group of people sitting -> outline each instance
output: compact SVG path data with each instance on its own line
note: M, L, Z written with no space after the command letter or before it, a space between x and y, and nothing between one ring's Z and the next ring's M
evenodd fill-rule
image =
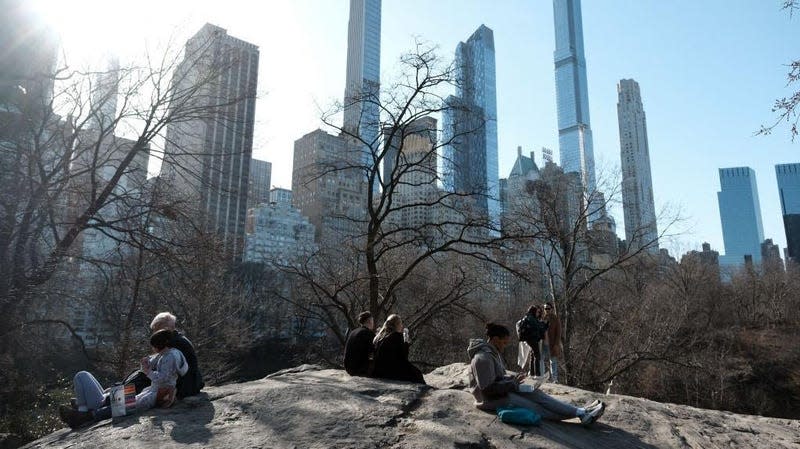
M604 413L606 406L602 401L595 400L582 407L577 407L554 398L524 382L527 375L507 371L501 354L511 342L511 333L504 325L489 323L486 327L486 339L470 339L467 352L470 359L469 388L475 399L475 406L480 409L490 411L511 407L525 408L548 420L563 420L578 418L587 427L597 421ZM353 376L363 376L406 381L425 384L422 373L407 360L409 343L408 332L403 326L401 318L397 315L390 315L378 333L374 334L374 320L370 312L362 312L358 318L360 326L349 333L345 344L344 363L346 371ZM549 352L554 353L553 346L561 341L554 336L545 338L550 345ZM544 315L537 312L535 306L528 311L542 323ZM560 334L560 323L556 324L551 315L550 326ZM557 376L557 369L554 364L551 368L553 378Z
M409 331L404 327L401 317L395 314L389 316L376 335L374 331L375 326L373 317L370 312L362 312L358 317L360 326L349 333L345 344L344 357L345 370L352 376L371 377L425 384L422 372L408 361L410 341Z
M204 385L194 347L188 338L176 330L176 317L170 313L164 312L156 315L150 326L152 333L149 342L153 353L140 359L140 371L131 374L127 379L137 379L134 383L136 388L135 407L136 413L155 407L169 407L178 399L198 394ZM77 428L96 421L112 418L110 389L104 389L95 377L87 371L81 371L75 375L73 384L75 396L69 405L59 406L59 415L62 421L72 428Z

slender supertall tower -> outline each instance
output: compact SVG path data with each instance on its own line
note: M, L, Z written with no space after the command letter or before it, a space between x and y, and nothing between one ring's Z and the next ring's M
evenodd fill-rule
M622 175L622 194L626 239L631 247L636 249L647 246L649 252L658 253L656 218L652 185L646 119L638 83L631 79L622 79L618 85L618 117Z
M593 151L589 112L587 80L582 28L581 5L580 0L553 0L554 22L556 48L554 54L559 140L561 166L565 173L574 172L580 173L584 188L589 192L594 192L596 188Z
M456 96L448 96L443 114L445 140L450 142L445 149L445 186L448 190L479 193L476 197L479 209L485 212L494 223L499 223L500 214L496 90L495 51L492 30L482 24L466 41L458 43L455 54L457 89Z
M346 77L346 84L344 98L344 116L343 129L347 132L360 136L364 141L373 143L372 147L377 148L380 127L379 97L381 16L381 0L351 0L348 27L348 43Z

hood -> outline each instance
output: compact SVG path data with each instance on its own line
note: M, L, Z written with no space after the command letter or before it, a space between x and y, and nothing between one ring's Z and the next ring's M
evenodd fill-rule
M468 355L471 359L477 352L486 351L492 352L492 348L491 348L490 344L482 339L476 338L472 338L474 339L470 339L467 350Z

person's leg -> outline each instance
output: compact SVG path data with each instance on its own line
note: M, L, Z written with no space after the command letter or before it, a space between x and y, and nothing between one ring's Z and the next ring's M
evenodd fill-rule
M542 355L543 365L542 373L544 374L550 370L549 366L550 366L549 362L550 358L550 350L549 345L545 342L543 342L542 347ZM552 374L551 372L551 376L552 378Z
M530 374L533 376L541 376L540 367L541 356L539 348L539 343L537 342L531 345L532 350Z
M527 393L509 393L509 404L514 406L528 408L540 415L543 419L559 421L574 418L578 416L578 409L571 405L560 401L538 390Z
M74 378L74 388L77 406L79 411L85 411L94 410L100 408L103 404L105 397L102 387L93 375L85 371L79 371Z
M555 383L558 383L558 358L554 356L551 355L549 359L550 363L551 381Z

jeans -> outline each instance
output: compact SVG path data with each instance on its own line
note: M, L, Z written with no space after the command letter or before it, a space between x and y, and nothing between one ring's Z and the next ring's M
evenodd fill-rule
M527 408L539 414L543 419L560 421L577 417L578 409L574 406L558 400L537 389L532 392L521 392L509 393L509 398L508 405Z
M558 384L558 361L557 357L552 356L548 343L544 343L542 351L542 359L545 364L549 363L549 369L551 377L551 381Z
M76 404L81 411L92 411L96 420L111 418L111 410L110 406L104 404L107 396L100 384L91 373L84 371L79 371L74 378L74 388L76 400Z
M535 342L526 342L531 348L532 351L530 359L531 363L529 372L531 376L541 376L542 372L543 365L541 363L542 358L541 357L539 341Z

